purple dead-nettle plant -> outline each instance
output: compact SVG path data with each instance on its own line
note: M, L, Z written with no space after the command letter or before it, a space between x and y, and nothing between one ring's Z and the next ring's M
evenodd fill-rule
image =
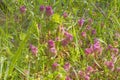
M56 62L55 61L52 65L52 69L55 70L58 68L59 64Z
M85 31L83 31L82 33L81 31L81 36L85 38L86 38L87 35Z
M21 7L20 5L20 11L21 13L25 13L27 9L26 10L26 6L22 5Z
M67 61L64 65L64 67L65 71L69 71L71 66L70 65L69 61L68 63Z
M52 16L54 12L53 11L52 7L50 6L46 6L46 11L45 12L47 16Z
M114 62L112 61L105 61L105 63L104 63L107 67L109 69L112 71L114 70Z
M40 8L39 8L42 13L45 9L45 6L43 5L41 5Z
M48 49L51 54L51 57L55 57L57 55L57 51L55 47L55 42L53 40L49 40L48 43Z
M65 80L73 80L68 76L66 76Z
M85 21L83 18L78 20L78 24L81 28L82 27Z
M39 49L35 46L31 44L30 45L30 50L34 56L37 56L38 50Z
M63 15L64 18L67 18L68 17L68 13L66 12L64 12Z

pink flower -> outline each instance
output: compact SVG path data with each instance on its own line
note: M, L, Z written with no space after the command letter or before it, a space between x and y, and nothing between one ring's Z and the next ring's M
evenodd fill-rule
M92 31L93 36L94 35L96 34L96 30L94 28Z
M55 70L58 66L58 62L57 64L56 62L52 64L52 69Z
M66 46L68 43L67 39L63 39L61 42L62 46Z
M86 37L86 32L82 32L81 35L82 37Z
M79 19L78 22L79 26L82 27L84 23L85 20L82 18L83 19Z
M107 50L112 50L113 47L110 43L107 48Z
M63 15L64 19L65 18L68 16L67 12L64 12Z
M64 65L64 69L67 71L69 71L70 67L70 63L66 62Z
M42 4L40 7L40 11L43 12L45 8Z
M68 76L66 76L65 80L73 80Z
M118 54L119 50L118 48L114 48L112 49L115 54Z
M85 75L84 71L80 70L78 73L78 74L81 78L84 77L84 73Z
M64 35L65 35L67 40L70 41L74 40L73 39L73 38L72 34L71 34L67 32L65 32Z
M25 6L21 6L20 8L20 12L23 13L25 13L27 9L26 8Z
M86 75L85 78L85 80L90 80L90 76Z
M49 40L48 43L48 48L56 47L55 46L55 44L53 40Z
M100 42L98 41L96 41L93 46L94 50L96 50L100 49Z
M86 69L87 73L90 73L94 71L94 69L90 66L89 65Z
M50 48L49 49L50 54L51 52L51 56L56 56L57 52L56 48L54 47Z
M46 15L49 16L53 15L53 10L51 6L47 6L46 9Z
M86 55L92 54L93 51L92 48L86 48L85 51Z
M106 61L105 64L112 72L114 69L114 63L111 61Z
M117 69L117 72L120 72L120 67L117 67L116 71Z
M91 26L89 25L87 25L86 29L89 30L91 30Z
M36 56L38 52L38 48L31 44L30 45L30 49L32 53L32 54Z
M65 46L73 40L73 38L72 34L68 33L69 32L64 32L64 35L65 37L61 42L62 45Z

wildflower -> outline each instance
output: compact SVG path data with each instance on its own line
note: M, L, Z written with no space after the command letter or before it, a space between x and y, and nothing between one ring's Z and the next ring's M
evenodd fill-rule
M113 48L112 51L116 54L118 54L119 50L118 48Z
M70 63L66 62L64 65L64 69L67 71L69 71L70 67Z
M53 15L53 10L51 6L47 6L46 9L46 15L49 16Z
M57 52L56 48L54 47L50 48L49 49L50 54L51 52L51 56L56 56Z
M112 50L113 47L110 43L107 48L107 50Z
M86 75L85 78L85 80L90 80L90 76Z
M27 9L26 10L26 6L21 6L20 8L20 12L23 13L25 13Z
M93 52L93 50L92 45L90 48L86 48L85 51L86 55L94 53Z
M68 76L66 76L65 80L73 80Z
M120 67L117 67L116 71L117 69L117 72L120 72Z
M55 46L55 44L53 40L49 40L48 43L48 48L56 47Z
M57 64L56 62L52 64L52 69L55 70L56 70L58 66L58 62Z
M85 38L86 36L86 32L82 32L81 35L81 36Z
M65 46L69 43L68 42L67 39L63 39L61 42L62 45Z
M87 73L89 73L93 72L94 69L90 66L89 65L86 69Z
M42 4L40 7L40 11L43 12L45 8Z
M83 77L85 73L83 72L85 71L80 70L78 73L78 74L80 77L81 79Z
M101 53L102 52L102 48L99 41L97 40L95 40L93 46L94 51L99 52L97 53Z
M89 25L87 25L86 29L89 30L91 30L91 26Z
M38 52L38 48L31 44L30 45L30 49L32 53L32 54L36 56Z
M78 22L79 26L82 27L84 23L85 20L82 18L83 19L79 19Z
M114 63L111 61L106 61L105 64L112 72L114 69Z
M65 35L67 40L70 41L74 40L73 39L73 38L72 34L71 34L67 32L65 32L64 35Z
M93 36L94 35L96 34L96 30L94 28L92 31Z
M67 12L64 12L63 15L64 19L65 18L68 16Z

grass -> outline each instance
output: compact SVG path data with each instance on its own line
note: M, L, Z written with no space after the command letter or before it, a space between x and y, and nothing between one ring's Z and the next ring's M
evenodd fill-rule
M119 47L120 41L120 21L119 17L120 7L120 0L34 0L6 0L4 2L7 8L2 7L0 10L0 67L0 80L72 80L112 80L120 80L120 64L119 66L120 60L119 53L120 45ZM46 15L46 11L40 11L40 6L42 5L47 6L51 6L54 12L53 15L49 16ZM95 43L100 49L93 50L89 55L85 50L91 46L94 47ZM50 45L48 42L49 40L53 40L54 48L57 52L51 52L51 47L48 46ZM85 23L81 26L79 26L78 20L83 18ZM65 46L62 45L62 39L67 39L68 44ZM20 9L21 6L25 6L26 11L22 13ZM67 38L61 28L65 28L65 31L68 33ZM64 17L63 14L65 12L67 13L67 17ZM88 70L87 69L90 65L92 69ZM91 26L91 29L87 29L88 26ZM96 43L94 39L97 39L98 43ZM102 52L98 53L101 48ZM85 35L81 33L85 31ZM33 44L31 49L30 44ZM72 79L66 79L70 77ZM89 20L92 19L92 22ZM112 47L108 46L111 45Z

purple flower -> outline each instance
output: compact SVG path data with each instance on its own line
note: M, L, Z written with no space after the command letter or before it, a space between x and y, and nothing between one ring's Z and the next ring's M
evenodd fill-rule
M92 54L93 52L93 46L91 44L90 48L86 48L85 51L86 55Z
M120 67L117 67L116 71L117 69L117 72L120 72Z
M90 80L90 76L86 75L85 78L85 80Z
M47 6L46 9L46 15L49 16L53 15L53 10L51 6Z
M67 39L63 39L61 42L62 46L66 46L68 43Z
M53 40L49 40L48 43L48 48L56 47L55 46L55 44Z
M73 80L68 76L66 76L65 80Z
M118 54L119 50L118 48L114 48L112 49L115 54Z
M68 16L67 12L64 12L63 15L64 19L65 18Z
M99 41L95 40L94 42L93 49L95 50L99 50L101 48L100 43Z
M105 64L112 72L114 69L114 65L113 61L106 61Z
M91 26L89 25L87 25L86 29L89 30L91 30Z
M86 69L87 73L89 73L93 72L94 69L90 66L89 65Z
M78 73L80 77L83 77L85 73L83 72L85 71L80 70Z
M72 41L73 39L73 38L72 34L68 33L69 32L65 32L64 34L66 38L68 41Z
M82 27L84 23L85 20L82 18L83 19L79 19L78 22L79 26Z
M30 49L32 53L32 54L36 56L38 52L38 48L31 44L30 45Z
M94 35L96 34L96 30L94 28L92 31L93 36Z
M25 13L27 9L26 10L26 6L21 6L20 8L20 12L23 13Z
M40 7L40 11L43 12L45 8L42 4Z
M64 65L64 69L67 71L69 71L70 67L70 63L66 62Z
M112 50L113 47L110 43L107 48L107 50Z
M86 37L86 32L82 32L81 35L82 37Z
M56 62L52 64L52 69L55 70L58 66L58 62L57 64Z
M56 48L54 47L50 48L49 49L49 50L51 54L51 56L56 56L57 52Z

